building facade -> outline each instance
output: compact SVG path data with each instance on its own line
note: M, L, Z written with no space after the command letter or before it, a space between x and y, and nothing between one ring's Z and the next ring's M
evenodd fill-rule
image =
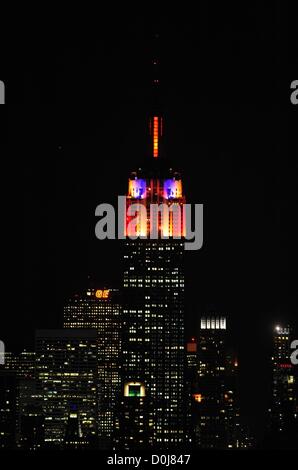
M191 404L190 411L190 432L191 440L193 448L212 449L229 449L242 447L241 440L240 422L238 396L238 360L227 350L226 339L226 317L215 316L201 317L200 328L198 338L192 338L187 344L187 352L188 374L190 385Z
M132 449L145 450L153 444L153 423L152 404L150 401L150 397L147 395L144 383L138 382L125 382L123 393L120 399L118 411L119 410L115 436L115 449L118 449L128 451Z
M270 415L270 430L272 442L276 442L279 446L284 447L290 446L298 437L297 382L297 372L294 365L290 362L291 350L291 328L288 326L276 325L273 331L273 346L271 360L272 388L271 406L269 411Z
M41 410L40 403L36 388L36 356L35 352L23 351L17 354L7 352L5 355L5 362L4 369L15 376L16 395L15 414L15 447L20 449L35 450L41 447L42 443L43 429L43 418Z
M42 411L44 418L44 448L63 448L67 434L69 419L74 408L78 418L80 433L80 440L75 442L78 448L96 446L97 441L97 330L85 329L62 329L60 330L36 330L36 370L37 390L41 400Z
M1 365L0 374L0 449L12 449L15 447L16 437L16 426L17 412L16 408L17 396L17 381L15 373L3 369Z
M108 448L112 446L112 442L115 424L115 410L120 397L120 358L121 308L119 291L116 289L105 288L97 289L89 288L83 294L75 295L68 301L64 308L64 319L63 324L64 328L91 328L97 331L98 391L98 439L100 448Z

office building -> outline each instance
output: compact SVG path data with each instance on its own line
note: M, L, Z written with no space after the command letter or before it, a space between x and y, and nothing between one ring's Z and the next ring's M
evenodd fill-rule
M187 353L188 375L190 383L191 395L190 420L190 429L191 443L194 448L211 449L229 449L241 447L240 436L240 424L238 394L238 362L234 355L229 353L226 342L226 317L214 315L209 315L201 318L200 327L198 338L192 338L187 344Z
M120 358L119 353L120 349L121 319L121 307L119 290L103 287L99 289L88 288L85 292L75 295L69 299L64 308L64 319L63 324L64 328L75 328L88 329L92 328L96 330L97 334L98 387L98 439L100 448L108 448L112 446L112 441L115 423L115 409L120 397Z
M97 446L97 331L93 329L62 329L60 330L37 330L36 335L36 370L37 390L41 400L42 411L44 416L44 446L48 448L63 448L67 433L70 414L74 407L79 419L83 448L87 440L90 447Z
M286 448L298 439L298 435L297 390L296 386L297 374L295 367L290 360L292 350L290 346L293 338L290 326L276 325L273 330L273 344L271 360L272 393L271 400L271 404L269 412L270 416L270 430L272 442L276 442L278 446Z

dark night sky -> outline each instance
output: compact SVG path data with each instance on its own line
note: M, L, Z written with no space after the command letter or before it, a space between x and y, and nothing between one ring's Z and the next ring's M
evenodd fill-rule
M48 29L41 24L36 34L16 38L12 30L8 40L10 49L2 62L1 74L7 85L9 136L9 156L6 160L11 182L3 200L7 217L6 226L12 229L8 238L15 238L10 283L18 288L12 295L12 308L3 317L1 336L11 350L32 347L35 329L60 327L64 299L85 284L89 274L100 283L120 284L118 242L99 242L94 238L95 206L103 202L114 202L117 195L126 193L128 172L140 164L146 153L147 117L150 107L150 66L153 32L159 31L167 153L173 163L184 174L184 189L189 203L204 203L204 246L202 251L187 253L187 279L188 329L193 328L201 312L214 311L228 313L232 330L231 342L239 350L242 375L243 412L256 425L262 421L261 411L265 404L267 368L271 329L275 321L290 321L297 326L297 293L295 219L297 215L297 149L292 132L296 111L289 106L289 83L298 77L291 75L294 62L288 45L287 16L280 3L272 1L268 7L251 2L237 11L225 4L212 10L202 1L197 12L178 12L163 17L99 15L97 28L80 29L60 27Z

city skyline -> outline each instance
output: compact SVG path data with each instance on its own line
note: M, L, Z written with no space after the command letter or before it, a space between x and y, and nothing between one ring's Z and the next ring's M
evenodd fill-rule
M139 169L149 152L148 116L155 116L152 88L152 64L154 31L159 30L159 55L158 70L164 110L164 158L172 160L174 169L182 173L188 203L204 203L204 244L202 250L186 255L185 274L187 281L185 286L186 340L196 331L199 337L201 316L222 315L228 318L227 343L238 352L241 411L257 438L262 439L270 397L269 388L271 374L270 357L272 333L277 324L291 325L294 340L298 336L296 280L293 276L295 244L293 215L296 211L295 148L288 139L287 110L280 93L284 80L283 74L285 41L279 30L276 5L271 7L270 22L263 7L259 7L257 15L252 5L248 10L248 16L242 19L242 29L230 17L227 29L221 20L222 8L214 12L211 23L207 9L201 5L199 25L191 19L162 18L157 26L149 21L114 25L111 31L103 29L97 37L92 33L71 45L58 34L53 47L43 40L29 48L24 43L16 53L16 58L28 49L27 78L18 90L23 102L32 104L21 127L24 139L12 144L17 154L23 156L18 165L12 165L10 174L22 182L14 188L24 207L23 234L24 245L14 264L12 279L23 286L22 295L17 296L18 314L4 317L0 341L4 341L7 351L34 350L34 330L61 329L63 312L68 299L90 289L121 289L121 270L117 268L121 247L117 241L98 242L94 235L94 209L100 202L115 204L116 196L127 193L127 180L132 169ZM60 103L59 113L54 108L35 110L46 98ZM80 98L74 106L78 82L82 83ZM7 100L11 95L14 85L7 85ZM22 264L23 274L16 268Z
M43 419L42 430L43 441L35 448L57 445L61 448L88 448L92 445L101 449L112 448L129 450L137 446L148 449L157 445L161 448L174 445L216 449L251 448L256 441L248 429L248 423L241 415L241 395L237 370L239 365L237 347L228 353L225 340L219 338L218 334L226 331L226 315L222 312L209 312L199 316L201 329L197 331L198 347L194 336L188 343L184 330L185 314L183 260L184 219L176 220L173 211L165 221L161 212L157 220L158 238L151 240L142 239L142 235L151 230L151 204L165 202L170 207L175 204L184 205L185 200L180 173L173 171L171 161L158 155L159 131L155 132L151 125L150 130L153 143L151 157L143 160L142 167L130 174L126 199L127 212L135 202L146 209L147 217L136 224L137 239L123 240L118 265L124 276L120 289L105 282L100 288L90 278L82 294L74 294L64 306L63 330L36 330L35 373L36 387L28 405L27 392L17 388L16 414L24 417L35 403L39 410L34 412L33 430ZM68 364L68 348L75 350L83 346L84 338L93 341L92 371L89 371L94 391L89 400L92 407L86 408L87 392L86 385L75 371L81 359L78 354L69 374L64 371L64 364ZM290 432L295 432L296 400L296 371L287 379L293 386L291 390L292 412L285 411L286 420L294 419ZM274 331L287 335L287 345L283 358L286 371L290 360L290 347L289 330L276 325ZM17 444L21 447L31 442L29 437L23 438L26 420L22 417L19 422ZM174 229L178 221L181 240L173 239ZM126 218L125 234L130 236L130 219ZM61 394L66 382L70 392L69 398ZM167 366L165 359L172 347L174 354ZM75 381L81 379L77 387L67 376L76 376ZM161 398L169 400L165 408L159 404ZM206 363L203 350L211 350ZM14 367L8 368L13 382ZM190 359L191 350L199 356ZM279 396L277 389L273 388L273 396ZM180 412L174 410L177 404L182 407ZM61 382L61 392L54 384ZM18 403L25 400L24 410ZM161 239L165 231L169 239ZM81 386L80 399L76 389ZM270 411L273 424L274 408ZM52 395L57 404L51 404ZM269 435L264 427L263 436ZM56 353L58 362L52 360ZM173 381L178 385L176 393ZM158 409L162 413L158 421ZM47 395L52 386L51 397ZM180 288L181 300L177 297ZM284 400L289 400L287 391ZM129 416L127 423L122 419ZM31 402L33 395L37 401ZM116 302L110 302L115 296ZM149 348L146 352L146 340Z
M111 368L110 360L102 356L100 335L106 331L105 323L99 323L99 328L90 328L88 316L78 329L73 323L69 328L36 331L36 347L34 352L24 351L19 354L6 352L4 365L0 368L0 416L1 434L0 445L2 449L52 450L87 449L123 451L139 450L144 451L170 449L171 445L154 443L151 426L154 404L149 398L145 381L126 379L119 368L122 385ZM292 360L292 335L290 326L276 325L272 332L272 357L267 357L267 362L271 363L270 408L266 410L266 420L261 439L257 438L241 413L242 396L239 387L239 371L241 367L236 350L226 343L226 332L229 327L227 316L214 314L201 316L198 337L189 337L183 348L185 352L184 407L184 423L183 440L176 448L180 450L269 449L280 449L295 448L297 437L297 365ZM102 313L111 311L111 303L101 304L103 293L109 290L89 288L81 297L76 295L78 306L72 313L80 311L87 298L93 312L92 321L97 323ZM121 364L123 348L119 348L117 357ZM130 417L126 424L120 421L128 412ZM68 319L73 298L66 308ZM144 446L144 435L149 439ZM97 321L94 312L100 312ZM115 314L120 313L115 304ZM123 437L134 441L123 441ZM111 421L111 414L117 419Z

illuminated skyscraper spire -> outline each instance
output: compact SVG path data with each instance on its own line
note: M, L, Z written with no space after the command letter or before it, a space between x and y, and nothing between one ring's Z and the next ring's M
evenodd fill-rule
M152 147L152 154L154 158L158 158L160 155L160 146L161 140L163 133L163 119L161 116L155 115L151 117L149 122Z
M160 104L160 74L159 72L160 68L160 64L158 51L159 41L159 35L155 33L154 38L152 68L153 73L152 76L152 86L153 90L152 99L152 114L149 120L149 125L151 140L151 155L155 158L160 157L161 151L161 140L163 133L163 119L161 115Z

